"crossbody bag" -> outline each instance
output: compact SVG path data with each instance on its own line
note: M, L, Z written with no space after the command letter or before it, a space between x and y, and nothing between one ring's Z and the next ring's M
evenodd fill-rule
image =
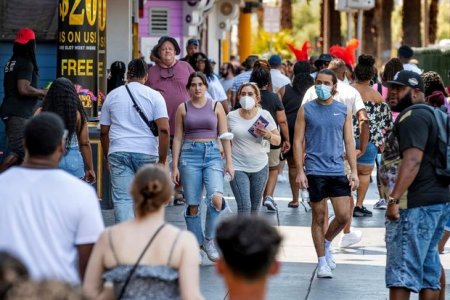
M127 91L133 103L133 106L136 110L141 118L144 122L149 128L155 137L159 136L158 135L158 127L155 121L153 120L151 121L147 118L142 110L137 104L128 86L129 85L125 85Z

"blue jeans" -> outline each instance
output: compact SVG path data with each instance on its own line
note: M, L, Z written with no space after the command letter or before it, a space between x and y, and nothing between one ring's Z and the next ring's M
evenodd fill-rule
M114 205L114 210L116 222L117 223L123 222L134 218L134 214L133 201L129 193L130 185L137 170L146 164L152 164L158 162L158 156L149 155L140 153L124 152L109 153L108 158L110 169L112 200Z
M84 162L78 145L74 145L69 147L66 152L63 156L59 164L59 168L64 170L69 173L78 178L83 178L85 174L84 166Z
M400 210L400 219L396 221L386 221L386 238L387 258L385 279L387 288L391 288L396 287L405 288L417 293L424 289L440 290L440 278L441 266L437 246L438 242L441 238L443 233L444 227L450 215L450 203L447 203Z
M267 164L264 168L257 172L252 173L241 171L235 171L234 179L230 182L231 188L235 197L237 203L238 209L238 214L244 214L257 213L260 207L264 189L266 185L268 179L269 169Z
M179 165L180 174L187 206L185 212L185 218L187 229L195 235L200 245L202 245L205 238L209 240L214 238L216 224L219 216L226 206L225 200L223 198L224 167L222 158L216 141L204 142L197 142L185 140L182 146L181 151ZM201 209L203 186L206 190L206 201L207 207L205 225L205 229L203 232L202 225ZM222 205L221 209L217 209L212 202L212 198L218 195L222 198ZM189 206L198 206L198 215L192 215L188 214Z

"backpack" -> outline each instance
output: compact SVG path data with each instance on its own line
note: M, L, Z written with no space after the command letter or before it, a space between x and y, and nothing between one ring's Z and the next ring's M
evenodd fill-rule
M439 108L435 108L431 106L424 104L415 104L405 110L402 115L406 112L410 110L417 109L425 109L431 112L434 116L436 122L437 128L437 146L434 158L435 173L439 179L448 184L450 184L450 120L449 116L443 109ZM400 121L401 115L395 120L395 126Z

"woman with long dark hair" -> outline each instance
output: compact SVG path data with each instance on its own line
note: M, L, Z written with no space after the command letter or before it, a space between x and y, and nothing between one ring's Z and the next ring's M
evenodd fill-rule
M293 141L295 125L299 108L300 108L305 92L314 84L314 80L311 76L311 66L308 61L300 61L295 63L293 70L294 74L294 79L292 85L285 85L283 92L282 100L285 110L289 131L290 141ZM293 154L293 149L292 148L284 154L284 158L287 160L289 173L289 182L292 194L292 201L288 203L288 207L293 208L298 208L299 204L299 187L295 180L297 172Z
M280 154L284 153L290 149L290 141L288 127L284 108L280 100L276 94L270 90L272 85L270 68L267 63L267 68L261 60L257 63L256 62L254 68L251 74L250 81L256 83L260 91L260 104L262 109L267 111L270 113L276 124L280 129L283 138L282 143L276 144L272 144L268 153L269 159L269 173L267 183L264 192L264 198L263 205L266 206L269 211L277 211L277 205L274 200L273 197L280 165Z
M126 67L124 62L120 61L116 61L112 63L110 70L110 76L107 81L107 91L108 93L114 89L120 86L125 84L125 77Z
M89 134L86 114L73 84L68 78L60 77L53 82L43 102L41 111L49 111L58 114L63 120L68 133L66 147L66 151L61 160L60 167L75 176L81 178L90 183L94 182L96 178L93 165L92 152L89 140Z

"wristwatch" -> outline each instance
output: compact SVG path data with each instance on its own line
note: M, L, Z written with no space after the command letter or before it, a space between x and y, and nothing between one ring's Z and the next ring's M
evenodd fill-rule
M390 205L395 204L399 204L399 199L391 197L392 196L389 196L387 204Z

